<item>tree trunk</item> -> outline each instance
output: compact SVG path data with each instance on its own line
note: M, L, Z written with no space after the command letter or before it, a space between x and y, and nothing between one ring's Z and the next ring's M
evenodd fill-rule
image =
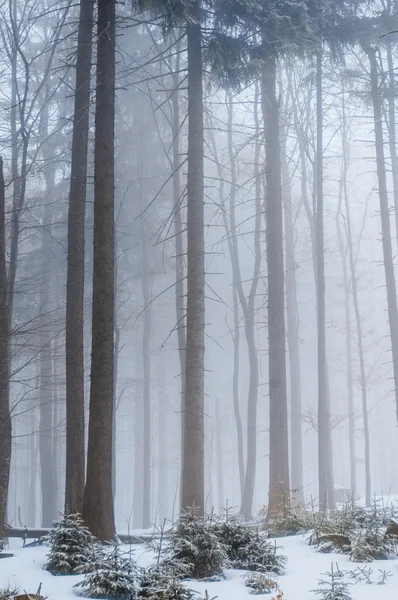
M87 460L87 475L84 498L84 520L93 535L102 541L114 539L115 534L113 498L112 491L112 442L113 420L114 370L114 143L115 135L114 126L115 104L115 18L116 0L98 0L97 80L96 97L94 167L94 238L91 377L89 430Z
M395 97L396 97L394 64L391 41L387 38L386 43L388 74L389 85L387 89L388 109L388 124L389 144L391 160L393 186L394 200L395 224L397 241L398 244L398 160L396 134Z
M173 189L174 207L174 228L176 263L175 264L175 278L176 282L175 291L175 303L178 350L180 364L181 378L180 390L181 398L180 402L181 406L181 460L182 460L184 448L184 424L185 390L186 348L186 332L185 325L186 319L184 297L185 293L184 278L185 273L184 262L183 225L180 169L181 167L180 130L180 109L179 82L180 60L181 43L178 40L175 50L176 54L175 71L173 75L172 116L172 137L173 141L172 148Z
M168 416L169 410L167 393L165 387L163 358L160 357L158 363L158 484L159 506L159 514L160 524L162 525L165 519L169 516L168 495L169 489L168 466Z
M134 417L134 497L133 528L143 528L143 467L144 463L143 454L143 441L144 439L142 426L144 417L143 394L143 382L142 378L143 366L141 353L137 353L136 359L135 388Z
M287 335L289 354L290 378L290 394L291 414L290 418L291 442L291 486L296 501L300 503L304 502L303 485L302 433L301 373L299 339L299 319L297 295L295 249L291 185L288 165L286 157L287 148L286 125L283 119L280 127L281 137L281 160L284 216L286 247L285 255L286 259Z
M151 324L150 287L148 279L149 277L149 267L148 242L146 238L148 232L144 226L142 226L142 247L143 271L141 280L143 304L145 308L143 315L143 336L142 341L143 363L143 397L144 401L143 430L144 437L143 442L143 528L147 529L151 527L151 422L151 367L150 346Z
M330 402L328 384L326 345L325 281L324 230L323 183L323 129L322 50L317 52L316 77L317 138L316 143L316 255L317 276L316 280L317 294L318 351L318 464L319 486L319 501L320 509L333 508L334 504L334 485L332 463L331 428L330 417Z
M40 472L42 508L41 522L42 527L51 527L57 515L56 498L55 469L52 439L53 439L53 410L54 406L53 389L53 334L51 322L51 313L53 309L51 283L52 275L52 232L53 210L53 197L55 186L55 168L53 146L49 145L47 149L47 154L44 158L44 173L46 188L45 202L43 210L41 233L42 270L40 280L40 385L39 436ZM43 121L48 122L48 112L45 108ZM49 136L48 127L45 127L45 137Z
M11 454L11 419L9 401L9 333L7 307L7 282L6 259L6 237L5 214L5 187L2 158L0 156L0 539L4 538L4 527L7 503L10 472Z
M262 211L261 198L260 158L261 140L258 106L259 102L259 87L257 83L255 87L254 111L255 131L256 131L254 165L255 193L254 251L253 277L247 300L244 292L239 262L239 253L235 212L237 186L236 161L232 148L232 129L233 125L232 114L232 97L230 98L229 107L228 136L229 154L231 169L231 204L230 208L231 232L233 256L234 282L243 311L246 339L248 348L249 368L249 383L247 407L247 449L245 474L240 513L246 517L251 517L254 496L257 455L257 413L259 374L258 355L255 337L255 302L260 275L261 261L260 235L261 231L261 215Z
M245 314L246 300L240 275L240 267L235 217L236 195L236 159L234 151L232 130L233 124L233 112L232 95L229 91L227 95L229 117L228 122L228 143L231 173L230 192L230 201L229 214L225 203L224 188L224 174L218 156L218 152L213 133L210 129L209 135L217 168L219 183L219 195L223 221L231 262L232 274L233 329L231 333L233 341L233 377L232 386L234 415L237 435L237 452L241 502L245 481L244 451L243 444L243 430L240 405L239 387L240 355L240 318L239 303L243 300L242 308Z
M365 464L365 498L367 507L371 506L371 486L370 463L370 445L369 424L367 402L366 375L365 367L362 324L359 307L357 286L358 286L355 263L355 256L352 238L350 207L350 202L347 187L347 181L345 176L344 181L344 189L345 213L347 226L346 227L349 255L350 273L351 278L353 302L357 334L357 338L360 370L360 379L364 432ZM345 156L348 151L347 145L343 152Z
M223 439L222 433L223 429L220 408L220 404L221 402L219 396L215 400L215 416L216 438L217 460L217 476L218 510L221 511L225 505L226 500L224 492L224 479L223 458L223 454L222 450L223 446Z
M187 185L188 207L187 218L188 240L187 257L188 261L187 274L186 385L184 420L184 445L182 479L181 510L195 507L199 514L204 514L204 371L205 297L204 244L204 210L203 165L204 144L203 139L203 99L201 31L199 0L194 0L191 6L190 18L186 27L187 35L188 70L188 180Z
M382 232L383 253L387 293L388 315L391 341L394 382L394 392L398 419L398 320L396 287L391 240L391 231L389 211L383 135L381 102L376 52L373 48L363 48L369 59L370 66L371 88L375 133L376 158Z
M72 145L68 224L68 259L66 296L66 463L65 486L65 513L82 513L83 509L85 474L84 418L84 277L85 259L84 255L85 237L85 212L87 177L87 160L89 125L90 87L94 0L81 0L76 66L75 98Z
M346 250L341 229L340 220L344 190L344 180L346 180L347 168L345 153L343 151L343 169L340 186L339 195L339 202L336 217L336 223L340 255L342 264L344 288L345 328L346 358L348 411L349 437L350 481L350 487L352 499L356 499L356 462L355 439L354 389L353 382L352 339L350 291L350 280L348 275ZM342 132L343 141L345 138L345 127L343 123Z
M286 368L285 333L284 269L283 252L283 222L279 128L279 110L276 89L276 57L270 53L264 60L262 79L262 108L264 121L265 143L266 211L266 251L268 270L268 321L269 391L270 413L269 427L270 461L269 490L269 513L279 510L289 496L289 466Z

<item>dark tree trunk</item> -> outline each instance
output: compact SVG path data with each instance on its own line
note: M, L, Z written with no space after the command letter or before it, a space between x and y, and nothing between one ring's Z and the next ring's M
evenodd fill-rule
M5 187L2 158L0 156L0 541L4 536L4 526L6 514L10 471L11 453L11 419L9 401L9 334L7 304L7 281L6 258L6 237L5 214Z
M383 253L387 293L388 315L391 341L394 382L394 391L397 414L398 418L398 324L397 301L396 287L391 240L391 231L388 201L387 183L385 163L383 131L382 124L382 104L379 86L378 65L377 67L376 51L372 48L364 48L369 60L370 66L371 88L375 133L376 160L378 181L382 235Z
M187 258L188 262L187 273L186 387L185 392L184 427L184 443L181 504L182 511L194 506L201 515L204 511L204 366L205 300L204 243L204 209L203 164L204 145L203 136L203 99L201 29L199 18L200 7L199 1L195 0L191 6L191 15L187 27L188 79L188 181L187 186L188 206L187 219L188 239Z
M325 280L324 229L323 167L323 124L322 51L317 52L316 79L317 138L316 143L316 256L317 275L316 279L317 299L318 347L318 465L319 487L319 503L321 509L334 507L334 490L330 413L330 400L329 396L326 348Z
M94 536L103 541L113 539L115 535L112 484L112 446L114 379L114 158L115 72L115 18L116 0L98 0L97 74L95 128L94 173L94 251L93 274L92 337L92 351L89 430L87 460L87 475L84 498L84 521Z
M84 281L85 259L84 255L85 237L85 212L87 177L87 160L89 125L90 85L94 0L81 0L76 67L75 99L72 144L68 226L68 255L66 313L66 464L65 487L65 513L83 512L85 474L84 417Z
M283 240L283 223L279 119L279 110L276 89L276 58L271 54L265 57L262 76L262 106L265 134L265 148L266 206L266 249L268 272L268 322L269 390L270 414L269 428L270 444L269 513L279 510L289 496L289 464L288 441L287 392L286 377L285 318Z
M286 155L286 126L282 118L281 128L281 161L283 192L283 201L286 247L286 259L287 335L289 354L290 378L290 395L291 415L290 419L291 443L291 486L296 502L304 502L303 487L302 433L301 373L299 339L299 319L297 295L295 249L291 185L288 165Z

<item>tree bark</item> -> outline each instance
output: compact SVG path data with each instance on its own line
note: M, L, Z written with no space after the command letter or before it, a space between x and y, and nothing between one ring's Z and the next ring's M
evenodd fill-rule
M377 61L375 48L363 47L368 57L370 66L370 77L375 133L376 158L381 220L384 264L387 292L388 316L390 331L392 356L394 380L394 391L397 414L398 419L398 320L396 287L391 240L391 231L389 211L384 149L384 140L382 124L382 103L380 94Z
M181 378L180 391L181 397L180 401L181 407L181 460L182 460L184 448L184 425L185 391L186 347L186 320L184 296L185 292L184 279L185 274L184 257L183 230L183 217L181 205L182 200L181 195L181 179L180 174L181 162L180 133L180 106L179 83L180 57L181 45L178 40L175 51L176 53L175 72L173 74L173 92L171 100L172 104L172 158L173 180L174 215L174 225L175 247L176 260L175 265L175 302L178 352L180 364Z
M269 514L282 509L290 495L289 482L288 423L287 408L285 325L284 271L283 248L283 220L282 199L279 118L279 110L276 89L276 57L269 52L264 61L261 84L265 139L266 212L266 251L268 271L268 326L269 388L270 415L269 422L270 473L269 478Z
M348 275L346 249L342 233L340 221L340 216L342 212L344 181L346 180L347 168L345 153L343 151L343 164L339 194L339 200L338 209L336 215L336 223L340 255L342 264L344 288L345 328L346 359L347 379L348 416L349 434L350 487L352 499L356 499L356 462L355 439L354 389L353 380L352 339L351 312L351 304L350 300L351 290L350 279ZM342 132L343 141L345 138L345 126L343 123Z
M387 39L386 43L388 74L388 80L389 84L387 88L388 110L388 124L389 144L391 160L393 186L394 200L395 223L397 242L398 244L398 159L396 133L396 114L395 99L396 95L395 84L395 76L394 65L391 41Z
M55 182L55 173L54 156L50 153L44 160L48 163L45 167L46 195L43 211L41 232L42 244L42 268L40 286L40 376L39 443L40 465L41 499L41 524L43 528L52 527L53 522L56 518L56 500L55 469L52 440L53 436L53 405L54 401L52 385L53 373L53 350L52 331L50 316L53 306L51 300L51 270L53 203L52 197L54 192ZM49 112L45 111L46 117Z
M6 257L6 237L5 214L5 184L3 170L3 162L0 156L0 539L4 538L4 528L6 512L10 472L11 454L11 420L9 400L9 329L7 307L7 280Z
M89 428L87 460L87 474L84 498L84 520L93 535L102 541L114 539L115 534L113 498L112 491L112 442L113 420L114 370L114 143L115 135L114 126L115 104L115 22L116 0L98 0L97 76L96 95L94 169L94 238L91 377Z
M65 488L65 513L82 513L83 509L85 474L84 417L84 281L85 259L84 255L85 237L85 212L87 177L87 161L89 126L90 87L94 0L81 0L77 51L71 165L68 224L68 259L66 297L66 461Z
M204 371L205 297L204 244L204 209L203 164L204 145L203 138L203 111L202 46L200 18L200 2L196 0L192 2L190 17L186 27L187 35L188 70L188 175L187 190L188 200L187 223L188 234L187 299L186 362L186 378L184 424L184 443L181 504L182 511L194 506L200 515L204 513Z
M286 310L287 322L287 337L289 353L290 379L290 397L291 413L290 420L291 442L291 486L296 501L300 503L304 502L303 485L302 432L301 370L299 340L299 319L297 295L295 249L291 185L287 157L286 123L282 120L280 128L281 136L281 160L283 195L283 202L286 246L285 254L286 258L286 290L287 306Z
M143 305L145 307L143 315L143 335L142 342L143 364L143 397L144 403L143 426L143 433L144 435L143 444L143 528L147 529L151 527L151 424L151 368L150 345L151 326L150 285L148 280L149 276L149 269L148 242L146 238L148 234L146 228L142 225L142 257L143 271L141 281Z
M318 50L316 61L316 101L317 123L316 158L316 256L317 276L316 280L317 292L318 353L318 465L319 487L319 504L321 510L327 507L334 508L334 482L333 478L330 412L330 402L328 384L326 345L325 277L324 234L323 164L323 125L322 50Z
M163 358L160 357L158 363L158 484L159 506L159 514L160 524L163 524L165 519L169 516L168 496L169 490L168 465L168 417L169 409L167 392L165 388Z

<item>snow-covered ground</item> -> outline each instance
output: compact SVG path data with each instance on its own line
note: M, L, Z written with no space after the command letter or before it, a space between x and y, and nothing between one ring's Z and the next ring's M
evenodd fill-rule
M14 558L0 559L0 588L14 583L22 592L35 593L42 582L42 594L50 600L76 600L76 591L73 586L83 578L79 576L53 576L42 569L47 549L42 547L22 549L20 540L10 540L10 552L14 553ZM279 577L279 584L284 594L284 600L310 600L317 597L310 591L318 587L318 580L322 574L330 570L331 562L336 563L341 571L351 571L363 565L350 562L347 556L335 554L320 554L308 545L303 536L278 539L278 545L283 547L282 553L288 557L286 575ZM353 600L398 600L398 559L388 561L376 561L366 566L372 568L374 584L359 583L348 587ZM249 600L250 593L242 578L243 572L227 570L225 582L188 582L188 586L198 591L203 599L206 589L211 599L217 596L217 600ZM143 546L136 546L135 558L141 566L148 566L153 558ZM380 570L390 571L391 575L385 585L381 586L376 584ZM350 578L346 575L345 580L350 583ZM264 599L273 597L267 594Z

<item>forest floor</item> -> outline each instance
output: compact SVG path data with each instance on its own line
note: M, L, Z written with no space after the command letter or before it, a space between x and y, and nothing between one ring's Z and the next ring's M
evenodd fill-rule
M286 573L277 580L284 595L283 600L310 600L318 597L311 591L319 587L318 581L324 573L331 570L331 563L345 574L344 580L348 583L353 582L348 573L358 568L371 567L373 584L361 583L349 584L349 592L353 600L398 600L398 560L378 561L369 564L351 563L348 556L337 554L321 554L308 544L304 536L296 536L276 540L281 551L288 559ZM42 569L48 549L44 547L22 548L20 540L11 539L10 544L10 552L14 553L14 558L0 559L0 589L11 584L17 586L21 593L35 593L42 583L41 593L49 600L76 600L78 592L73 586L81 580L83 576L53 576ZM225 573L226 579L219 582L208 582L188 581L187 586L200 593L199 598L204 598L206 590L210 600L248 600L251 595L243 580L244 571L228 570ZM144 546L136 546L135 558L141 566L148 566L152 560L152 555L145 550ZM386 571L391 574L384 585L378 585L377 581L382 571ZM271 599L274 595L263 595L264 600Z

